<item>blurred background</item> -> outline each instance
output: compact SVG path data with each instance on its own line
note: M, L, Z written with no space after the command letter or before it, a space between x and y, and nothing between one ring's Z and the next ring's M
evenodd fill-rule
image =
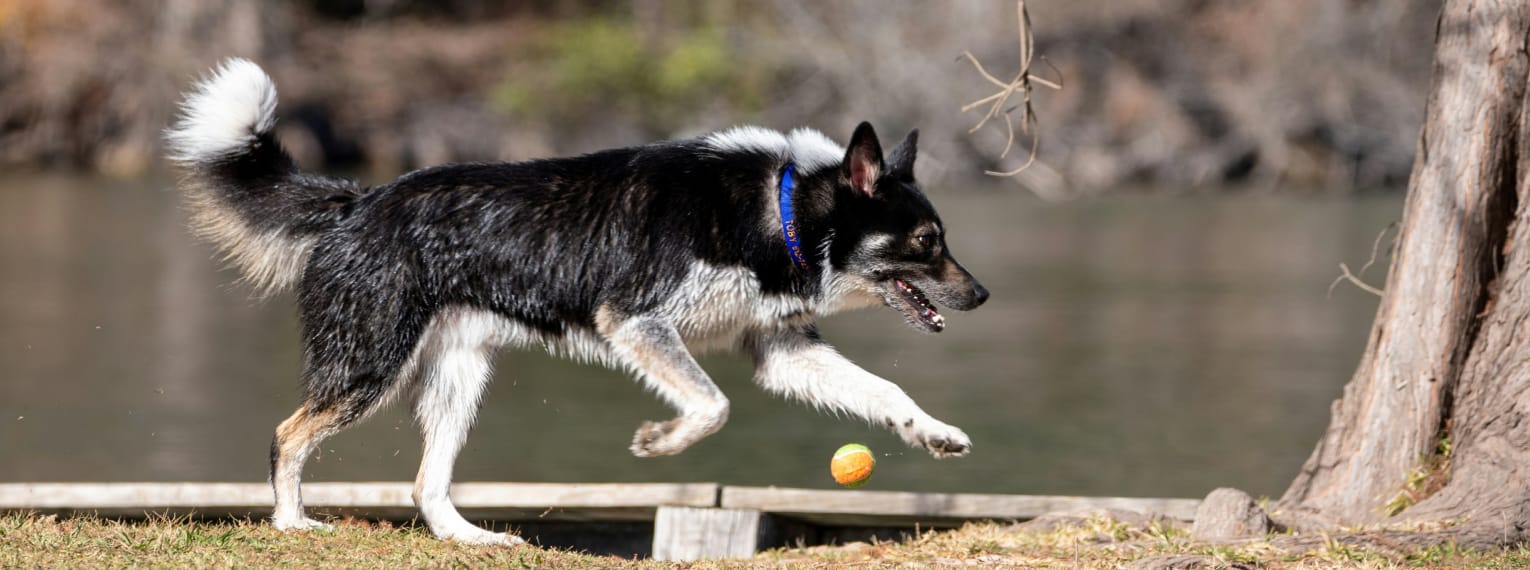
M304 167L380 182L417 167L451 161L520 160L689 136L747 122L783 130L809 124L842 141L857 122L870 119L887 140L921 128L920 178L948 224L952 249L994 294L980 311L953 315L944 335L920 335L883 309L831 318L824 334L865 367L898 382L935 416L968 430L976 449L968 458L938 462L906 448L890 433L766 396L750 384L747 359L719 353L702 360L735 404L729 426L678 457L638 460L626 452L633 428L671 413L622 374L525 352L507 352L458 470L458 480L561 481L688 481L828 487L827 459L842 442L863 441L884 456L871 488L932 491L1197 497L1220 485L1277 496L1311 450L1363 348L1377 298L1344 283L1328 292L1340 262L1362 266L1383 227L1398 219L1429 82L1436 3L1419 0L1032 0L1038 58L1032 72L1066 85L1034 93L1042 140L1036 165L1015 179L984 176L982 170L1018 167L1028 147L1001 158L1003 128L968 133L981 114L959 108L996 91L960 55L968 49L999 77L1012 78L1019 62L1014 2L773 1L203 0L0 0L0 481L263 481L271 430L297 406L300 351L290 295L258 302L187 233L159 140L182 90L226 55L250 57L268 69L281 93L279 137ZM395 408L328 441L308 480L412 479L420 448L407 414ZM1388 241L1379 262L1364 277L1380 286Z

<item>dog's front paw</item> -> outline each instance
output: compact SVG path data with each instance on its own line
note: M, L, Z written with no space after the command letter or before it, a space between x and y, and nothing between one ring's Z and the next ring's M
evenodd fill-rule
M643 423L635 433L630 449L633 454L638 457L653 457L678 454L685 446L675 446L673 437L678 419L664 422L658 422L648 421Z
M686 414L665 422L644 422L636 432L630 449L633 454L639 457L650 457L679 454L693 444L720 429L727 419L728 411L725 403L712 409Z
M959 428L931 419L921 421L909 421L899 427L899 433L910 446L924 448L937 458L943 458L961 456L970 452L972 445L969 437Z

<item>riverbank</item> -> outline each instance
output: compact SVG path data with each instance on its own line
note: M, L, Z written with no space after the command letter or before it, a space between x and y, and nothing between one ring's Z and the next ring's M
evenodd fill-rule
M220 59L238 54L265 65L282 93L280 138L307 168L365 170L381 178L440 162L545 157L691 135L745 122L783 129L811 124L842 140L863 119L889 132L921 127L921 178L1015 168L1027 152L1002 157L1002 121L969 135L980 114L958 110L994 90L960 55L969 50L995 73L1008 78L1018 66L1013 3L940 4L787 0L769 3L646 0L623 5L587 1L506 3L466 0L445 3L300 1L267 6L236 2L19 0L0 5L0 167L140 174L162 170L160 133L173 116L178 93ZM1117 192L1149 185L1211 191L1242 185L1328 191L1400 189L1410 171L1429 75L1436 4L1421 0L1382 2L1206 2L1186 0L1084 0L1031 5L1039 57L1032 72L1065 83L1062 91L1040 90L1034 96L1042 134L1039 163L1021 182L1051 194Z

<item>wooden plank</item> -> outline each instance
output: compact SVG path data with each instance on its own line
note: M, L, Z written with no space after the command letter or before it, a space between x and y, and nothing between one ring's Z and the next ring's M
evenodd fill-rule
M918 523L935 527L957 526L968 520L1028 520L1050 512L1066 512L1093 509L1118 509L1156 513L1187 520L1193 519L1199 499L1132 498L925 493L878 491L821 490L786 488L724 486L720 504L723 508L759 510L766 513L786 515L823 525L842 526L892 526Z
M752 556L758 547L763 515L759 511L751 510L662 506L657 509L654 525L652 556L657 561L689 561L706 559L747 558Z
M837 526L891 526L919 524L932 527L955 526L972 519L1030 519L1047 512L1110 508L1160 513L1182 519L1192 519L1199 500L923 493L718 486L714 483L648 484L466 483L453 485L454 500L467 518L504 521L652 521L658 506L721 507L780 514L817 524ZM264 516L271 511L271 487L262 483L0 483L0 511L19 510L95 512L107 516L140 516L146 512L197 513L206 516ZM315 512L389 518L412 518L416 513L411 497L411 483L312 483L304 485L305 504Z
M528 483L457 483L452 490L454 501L466 517L499 520L650 520L658 506L715 506L720 486L714 483L588 484ZM0 510L91 511L110 516L141 514L145 512L196 513L208 515L262 516L270 511L273 499L270 485L261 483L0 483ZM368 482L364 483L311 483L303 485L304 505L318 512L390 517L414 515L411 483Z

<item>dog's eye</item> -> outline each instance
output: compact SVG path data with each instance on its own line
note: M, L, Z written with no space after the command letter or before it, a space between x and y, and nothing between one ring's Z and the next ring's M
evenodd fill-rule
M928 249L933 246L934 240L932 236L928 234L923 234L916 236L915 240L920 249Z

